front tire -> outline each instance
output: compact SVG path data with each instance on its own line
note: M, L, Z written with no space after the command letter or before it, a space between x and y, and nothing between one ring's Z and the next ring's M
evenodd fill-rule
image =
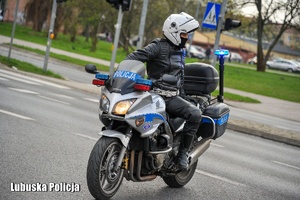
M94 198L103 200L106 199L110 199L118 190L122 182L123 178L123 170L119 168L116 172L112 171L118 159L120 152L122 148L122 145L118 138L113 138L103 137L98 140L93 149L90 155L87 168L87 182L88 188L91 194Z
M174 188L178 188L182 187L188 183L192 178L196 169L198 161L198 160L186 171L182 171L173 176L162 177L164 181L169 187Z

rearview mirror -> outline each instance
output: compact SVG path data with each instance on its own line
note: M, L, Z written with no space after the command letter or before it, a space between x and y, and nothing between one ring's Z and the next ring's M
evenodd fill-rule
M87 73L96 74L98 73L96 66L93 64L89 64L85 65L85 70Z

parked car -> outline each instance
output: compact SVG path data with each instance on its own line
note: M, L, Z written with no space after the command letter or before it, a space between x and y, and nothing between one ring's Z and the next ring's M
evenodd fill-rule
M200 51L193 45L192 44L190 48L189 44L186 44L186 47L187 53L190 49L190 57L194 58L203 59L205 58L205 53L201 51Z
M300 60L294 59L290 60L294 62L295 62L299 64L300 64Z
M111 42L112 41L112 37L111 33L107 32L105 33L99 33L97 36L99 40L107 41Z
M229 61L230 62L235 62L242 63L243 61L243 60L242 56L238 53L234 52L230 52L230 54L226 56L225 55L225 59Z
M257 64L257 56L254 57L249 59L247 61L248 64Z
M275 59L271 61L267 61L267 68L272 69L276 69L285 71L290 72L300 72L300 63L291 60L281 59Z
M0 13L0 21L3 22L3 17L4 19L3 15L3 12L1 8Z
M203 47L195 45L193 45L196 49L204 53L205 53L205 49Z

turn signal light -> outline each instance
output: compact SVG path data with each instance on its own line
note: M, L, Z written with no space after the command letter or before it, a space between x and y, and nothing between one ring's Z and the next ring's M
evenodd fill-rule
M138 118L135 120L135 124L137 128L138 127L141 126L144 122L144 118L143 117L142 118Z

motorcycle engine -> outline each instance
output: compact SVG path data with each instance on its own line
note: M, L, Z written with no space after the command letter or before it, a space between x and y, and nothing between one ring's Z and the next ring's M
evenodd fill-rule
M158 154L154 156L155 158L157 168L161 168L163 166L166 156L166 154Z

